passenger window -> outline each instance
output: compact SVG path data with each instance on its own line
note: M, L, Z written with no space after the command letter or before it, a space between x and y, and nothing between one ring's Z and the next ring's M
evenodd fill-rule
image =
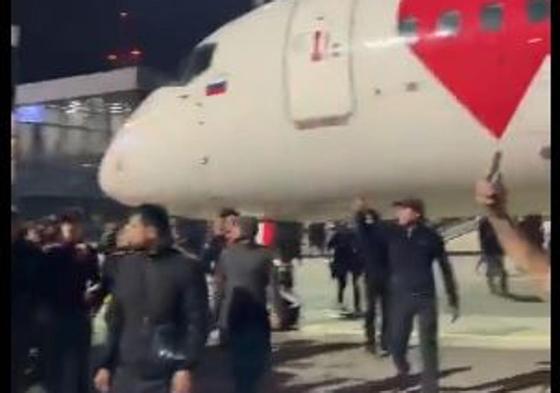
M398 27L399 35L406 38L416 38L418 34L417 29L417 20L413 17L407 17L400 21Z
M450 11L441 15L438 21L436 35L445 37L449 36L455 36L458 34L460 26L460 15L458 11Z
M214 52L216 48L216 44L205 44L195 48L193 51L182 64L181 69L182 69L181 82L186 84L205 71L211 66Z
M529 0L527 3L527 11L529 20L534 23L543 21L549 18L550 14L550 0Z
M498 31L501 29L503 21L503 8L502 4L493 3L495 4L489 4L484 6L481 13L481 18L482 26L483 30L492 31Z

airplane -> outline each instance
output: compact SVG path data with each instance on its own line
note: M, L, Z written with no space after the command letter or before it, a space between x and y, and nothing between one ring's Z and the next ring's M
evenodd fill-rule
M387 212L394 200L410 195L425 199L429 217L471 217L480 213L473 199L473 183L487 172L496 149L503 153L501 171L510 192L510 209L517 214L550 212L550 0L281 0L268 3L221 27L192 50L179 82L155 90L133 113L111 143L100 165L99 182L104 193L125 204L156 203L166 206L174 216L209 219L222 207L235 207L242 212L277 222L347 218L352 201L358 196L371 200L379 211Z

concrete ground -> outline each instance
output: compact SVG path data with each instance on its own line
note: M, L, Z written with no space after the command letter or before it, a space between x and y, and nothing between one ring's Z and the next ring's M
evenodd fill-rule
M517 273L510 265L512 292L517 296L507 299L491 296L486 286L484 272L475 273L476 257L454 257L453 264L459 284L462 303L462 317L454 324L450 324L450 315L445 311L446 298L439 282L441 308L440 325L441 392L542 392L550 383L550 308L548 303L534 302L534 291L531 281ZM377 359L363 349L362 321L340 319L334 309L335 287L329 276L327 261L323 259L304 260L296 269L296 288L304 304L300 330L274 334L274 372L263 391L269 393L297 393L301 392L320 393L366 393L391 391L395 386L393 365L389 358ZM211 348L199 373L197 393L232 393L227 355L215 348ZM420 368L415 336L413 336L410 356L415 374ZM350 306L352 293L348 287L346 303Z
M486 286L484 272L476 273L476 257L454 257L452 261L460 290L462 317L454 324L450 324L450 316L446 311L446 298L438 279L440 299L440 330L441 392L532 392L539 393L550 384L550 304L534 301L534 289L530 280L516 273L513 267L507 266L511 274L510 287L515 296L505 299L490 295ZM389 392L395 387L394 370L390 358L377 359L364 350L362 320L341 319L334 309L335 297L335 284L330 278L326 259L309 259L296 266L296 289L304 304L299 330L274 334L273 370L262 390L263 393L360 393ZM226 353L215 347L210 347L197 373L195 393L233 393L230 372L231 362ZM412 336L410 357L416 381L420 367L415 335ZM346 303L352 305L351 288L347 288ZM435 276L440 277L437 267Z

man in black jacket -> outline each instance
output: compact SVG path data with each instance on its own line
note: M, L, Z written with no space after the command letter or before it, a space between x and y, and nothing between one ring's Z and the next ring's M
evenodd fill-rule
M159 206L143 205L136 209L126 225L124 237L130 252L107 263L106 281L113 298L112 310L105 355L101 361L94 381L99 392L124 393L192 393L192 373L199 361L206 343L208 318L208 303L206 283L198 261L187 257L172 247L172 237L167 212Z
M454 322L458 317L458 295L452 269L447 257L442 237L435 230L424 224L424 203L418 199L410 198L394 203L398 225L387 227L384 234L387 244L387 249L390 272L391 320L391 329L392 337L391 352L402 388L406 388L410 366L407 359L408 344L413 327L413 321L417 316L419 325L420 348L423 362L422 383L422 393L438 393L438 373L439 369L437 329L438 315L435 282L432 267L434 260L438 261L442 274Z
M379 342L381 351L385 354L389 348L389 293L388 285L389 273L386 246L381 233L381 220L379 214L374 210L367 207L363 201L359 201L354 219L354 224L357 235L358 252L363 262L365 275L366 301L367 306L365 318L366 349L372 353L377 354L377 340L376 329L377 319L381 318L381 333ZM379 304L381 315L376 312L376 308Z

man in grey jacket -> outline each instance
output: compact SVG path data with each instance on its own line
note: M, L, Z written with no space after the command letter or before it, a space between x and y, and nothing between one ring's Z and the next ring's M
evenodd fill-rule
M217 277L220 295L222 299L219 315L219 323L221 328L226 334L226 343L231 356L236 393L256 393L261 379L269 366L271 349L270 336L270 326L267 309L267 288L269 284L272 268L272 255L267 249L256 244L255 239L258 229L258 220L248 217L241 217L234 229L236 241L222 252L217 270Z

